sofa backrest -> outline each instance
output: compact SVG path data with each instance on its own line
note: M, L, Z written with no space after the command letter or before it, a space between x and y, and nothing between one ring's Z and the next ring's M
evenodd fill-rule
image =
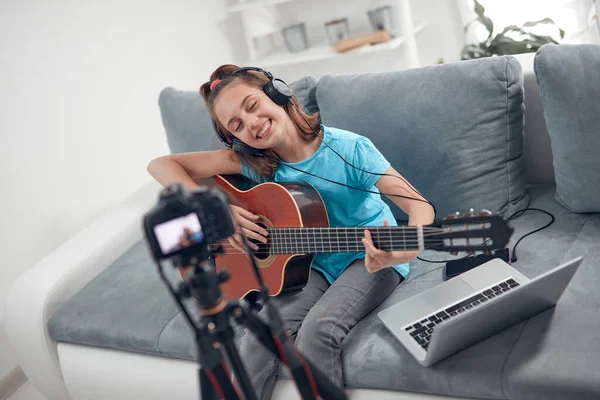
M537 50L534 62L534 68L544 112L544 117L552 145L553 164L555 172L556 189L555 200L560 204L573 212L580 213L600 212L600 192L598 174L600 167L600 98L600 44L548 44Z
M522 67L524 83L524 102L525 106L524 117L524 148L526 176L527 183L532 184L554 184L554 173L552 152L550 140L544 117L544 113L541 102L539 89L534 72L533 65L535 53L530 53L516 56Z
M507 216L528 205L523 150L523 79L520 65L516 58L504 56L480 59L407 70L381 73L326 75L319 80L317 86L317 101L324 124L352 131L368 137L390 162L395 169L437 206L438 218L461 211L486 209ZM407 218L396 207L392 207L398 219Z
M440 213L461 211L468 207L492 209L507 214L526 205L525 183L554 183L552 154L533 68L533 54L516 57L498 57L381 74L327 75L318 82L308 76L290 84L305 108L312 112L322 110L323 123L352 130L371 138L393 165L427 196L433 197ZM202 100L197 92L166 88L161 92L159 103L170 149L173 153L214 149L222 146L215 138L211 123ZM429 154L419 146L433 149L435 154ZM396 210L396 217L402 220L406 217ZM388 128L369 129L377 124Z

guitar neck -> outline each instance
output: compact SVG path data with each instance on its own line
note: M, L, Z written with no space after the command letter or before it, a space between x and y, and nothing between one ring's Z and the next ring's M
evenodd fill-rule
M426 248L423 236L423 228L419 226L392 226L388 227L361 227L339 228L268 228L270 246L269 253L274 254L319 253L360 252L365 250L362 240L365 228L369 230L376 247L387 251L406 250L422 250Z

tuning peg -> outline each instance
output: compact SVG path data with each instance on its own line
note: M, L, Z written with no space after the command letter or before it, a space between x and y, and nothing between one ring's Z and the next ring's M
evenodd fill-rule
M450 214L448 215L443 219L456 219L457 217L458 216L454 214Z
M472 217L474 214L474 210L472 207L470 210L462 215L463 218L468 217Z
M493 213L490 211L486 209L482 209L480 213L478 214L481 216L491 216Z

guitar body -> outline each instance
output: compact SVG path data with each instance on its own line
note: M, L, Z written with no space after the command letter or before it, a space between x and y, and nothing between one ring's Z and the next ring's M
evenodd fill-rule
M231 204L241 207L259 216L257 223L265 228L284 227L308 227L321 228L329 226L327 213L321 197L314 187L304 182L272 183L262 183L248 190L238 190L239 177L235 176L218 176L213 177L214 184L226 193ZM264 245L260 245L260 249L253 254L269 293L274 296L285 290L304 287L308 280L311 265L314 254L269 254L264 250ZM225 254L219 254L215 257L216 271L227 270L231 278L220 286L226 298L242 298L254 291L259 291L259 285L250 261L247 256L231 246L225 239L222 243L225 250Z
M248 190L241 190L242 175L217 176L197 183L218 187L227 195L230 203L258 215L260 219L256 223L268 231L267 244L249 239L260 248L251 252L270 294L274 296L285 290L305 287L309 277L314 254L322 253L364 252L363 229L370 229L375 247L386 251L431 250L452 252L465 251L489 251L506 247L513 230L502 217L492 215L488 210L482 210L478 216L471 211L459 218L453 215L442 221L423 226L381 226L329 227L328 216L322 198L315 188L305 182L269 183L260 184ZM249 255L243 253L232 246L227 239L215 245L221 245L225 252L216 254L215 261L217 272L226 270L230 276L229 280L221 284L222 293L228 299L245 297L260 290ZM190 272L185 268L179 268L183 279Z

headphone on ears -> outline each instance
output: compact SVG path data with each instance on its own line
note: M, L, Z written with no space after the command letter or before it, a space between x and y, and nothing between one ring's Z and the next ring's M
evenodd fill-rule
M288 85L283 80L276 78L269 72L257 67L243 67L233 72L231 76L240 75L248 71L256 71L264 74L269 80L263 87L264 93L276 104L280 106L284 106L290 103L293 95L292 91ZM261 157L265 155L262 149L257 149L234 137L231 143L218 128L215 120L213 118L212 122L217 136L225 145L225 146L243 154L250 156Z
M286 83L280 79L274 78L272 74L260 68L254 67L243 67L233 72L231 76L243 73L247 71L256 71L264 74L269 80L263 87L263 90L268 97L279 106L284 106L291 103L291 99L293 95L292 91ZM243 154L250 156L261 157L265 156L264 151L253 147L234 137L231 143L218 128L214 119L212 121L217 136L225 145L225 146ZM381 195L382 194L426 202L432 206L435 217L436 211L435 206L429 201L401 195L383 193L379 191L374 191L358 188L324 178L306 171L301 170L290 165L288 167L303 173L337 184L357 190ZM383 173L374 173L357 167L344 159L343 156L325 142L323 138L323 143L335 153L347 164L351 166L355 169L363 171L373 175L383 176L385 175L400 179L410 186L406 180L400 176ZM302 113L299 113L316 136L320 136L310 125ZM420 194L413 187L412 190Z

